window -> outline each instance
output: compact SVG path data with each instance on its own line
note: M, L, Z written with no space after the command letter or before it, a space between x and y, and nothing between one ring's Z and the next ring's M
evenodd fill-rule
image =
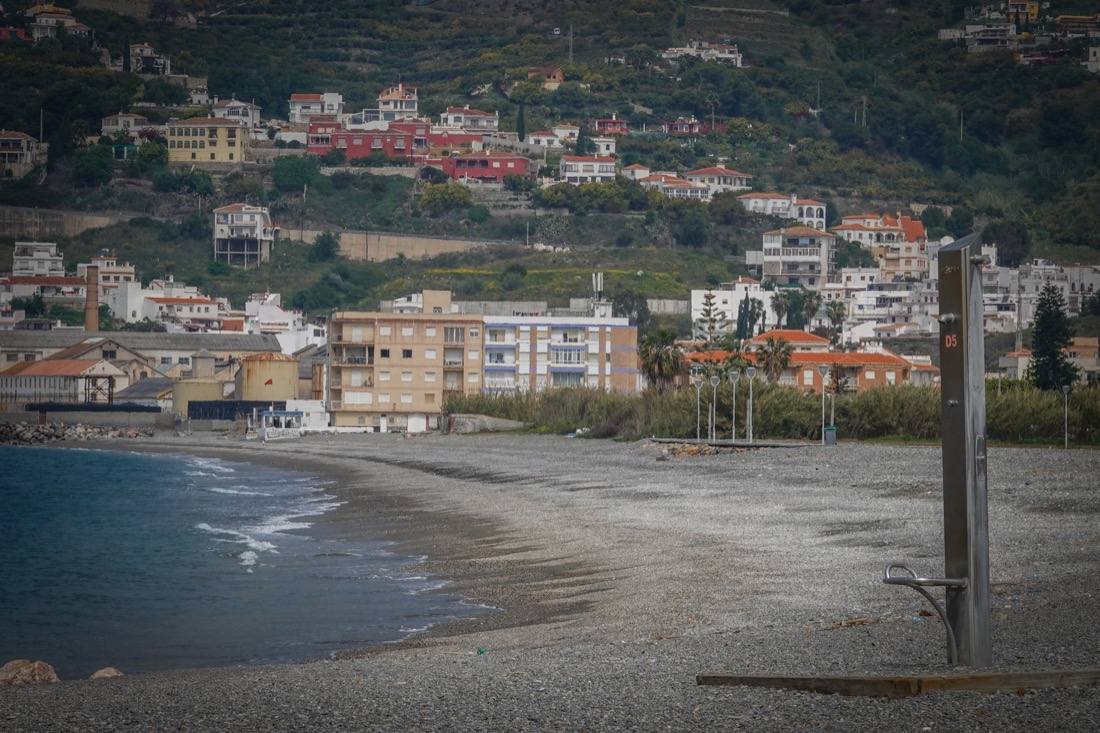
M406 404L412 404L412 397L411 393L402 393L400 397L401 403Z
M479 354L479 352L474 350L469 351L467 356L470 361L477 361Z
M444 341L450 343L460 343L464 342L464 329L460 327L444 327Z
M402 359L409 359L413 358L413 349L402 349Z
M379 403L386 403L390 402L390 395L387 393L382 393L378 395L378 399Z
M109 350L105 348L102 352L102 359L112 360L117 359L117 351L113 349Z
M379 382L390 381L390 371L380 371L378 375Z
M435 371L426 371L423 376L424 382L435 382L437 374Z
M33 353L25 353L22 359L26 362L32 362L36 360L36 355ZM169 361L168 363L170 363L170 359Z
M813 386L813 369L806 369L803 373L803 378L804 386Z
M412 337L415 330L411 327L402 327L401 332L402 337Z
M477 338L479 335L479 330L475 328L471 328L469 332L469 335L473 338Z
M161 357L160 360L160 364L163 365L171 365L172 361L171 357Z
M434 349L426 349L424 353L425 359L432 360L437 359L437 351Z
M875 380L875 372L872 370L865 370L864 378L867 380Z
M405 370L407 371L402 371L401 376L401 382L411 382L413 376L411 371Z
M885 375L887 383L892 385L896 383L896 372L892 371L886 371Z
M387 360L390 356L390 349L386 348L387 349L380 349L379 356L380 354L380 358L387 358Z
M190 361L189 357L179 357L178 359L178 363L182 365L189 365Z
M432 338L436 337L437 331L435 327L426 327L425 332L426 337Z
M469 373L467 379L469 383L478 383L478 373Z
M352 370L350 373L350 387L361 387L363 383L363 374L362 370Z
M389 326L380 326L379 331L379 336L390 336L392 333L392 328Z
M19 355L14 353L10 353L6 355L6 361L11 362L17 362L19 359Z
M424 398L424 402L427 404L435 404L435 393L425 393Z

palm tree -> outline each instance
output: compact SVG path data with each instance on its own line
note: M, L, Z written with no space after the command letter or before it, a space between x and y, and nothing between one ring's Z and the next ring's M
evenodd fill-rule
M831 339L834 345L838 345L843 328L844 322L847 316L847 308L843 301L837 300L828 302L825 307L826 316L831 325Z
M645 337L639 347L639 355L643 370L649 380L659 391L663 391L671 380L682 370L683 352L680 346L675 343L676 335L674 331L661 329Z
M780 290L773 293L772 297L771 308L775 313L777 317L776 326L778 328L782 326L790 306L790 295L785 291Z
M789 364L793 349L789 342L783 339L776 339L772 337L768 337L763 345L759 346L756 353L756 362L770 381L776 381Z
M812 319L816 316L822 305L822 297L819 291L805 291L803 295L802 311L804 318L805 328L808 332L811 328Z

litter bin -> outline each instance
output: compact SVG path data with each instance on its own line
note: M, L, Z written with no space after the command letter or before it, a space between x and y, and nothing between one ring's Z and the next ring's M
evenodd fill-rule
M837 431L835 426L830 426L825 428L824 433L824 441L825 445L837 445Z

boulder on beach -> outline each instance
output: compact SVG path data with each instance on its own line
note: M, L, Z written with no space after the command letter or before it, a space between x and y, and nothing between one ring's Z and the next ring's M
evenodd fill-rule
M112 667L105 667L93 673L89 679L104 679L124 676L122 672L116 668Z
M42 661L31 661L23 659L18 659L7 662L0 669L0 686L13 685L55 683L60 681L51 665Z

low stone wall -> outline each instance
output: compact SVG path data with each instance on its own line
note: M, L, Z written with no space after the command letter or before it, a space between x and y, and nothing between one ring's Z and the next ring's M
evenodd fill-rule
M17 423L0 423L0 444L21 445L40 444L61 441L80 441L146 437L152 436L155 432L150 428L107 427L79 424L61 424L57 423L39 424L24 422Z
M395 233L356 231L333 232L339 236L341 254L349 259L378 262L403 256L409 259L425 259L452 252L461 252L484 246L510 244L506 242L447 238ZM284 239L311 245L322 232L318 230L283 229L280 233Z
M93 214L84 212L9 206L0 206L0 238L33 238L40 241L72 237L90 229L106 227L132 218L136 215L124 214Z

